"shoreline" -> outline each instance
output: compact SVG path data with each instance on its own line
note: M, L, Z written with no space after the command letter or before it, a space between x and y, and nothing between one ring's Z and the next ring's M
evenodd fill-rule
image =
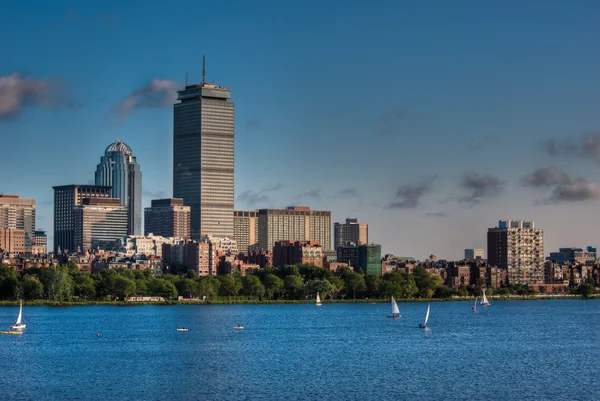
M259 300L237 299L214 299L216 300L201 301L187 300L179 301L175 300L159 301L132 301L128 302L120 301L81 301L61 302L45 300L24 301L23 306L51 306L58 307L81 306L128 306L151 305L167 306L180 305L197 305L201 306L218 305L266 305L289 304L312 304L315 300ZM572 300L574 299L589 300L600 298L600 295L593 295L587 298L580 295L538 296L519 296L518 295L505 297L491 297L490 301L526 301L549 300ZM397 303L451 302L473 302L476 297L461 297L459 298L423 298L397 299ZM391 301L388 299L350 299L339 300L325 300L322 304L334 304L369 303L386 304ZM19 306L19 301L0 301L0 307L5 306Z

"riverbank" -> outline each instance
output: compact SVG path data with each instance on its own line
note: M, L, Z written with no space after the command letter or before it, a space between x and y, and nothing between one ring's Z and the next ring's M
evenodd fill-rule
M119 301L98 301L94 300L86 301L56 302L58 301L40 300L24 301L23 306L91 306L95 305L108 306L126 306L149 305L217 305L250 304L311 304L315 301L311 299L303 300L268 300L246 299L239 297L220 297L206 301L194 300L185 300L179 301L175 300L157 301L133 301L129 302ZM522 301L578 299L586 299L579 295L560 295L547 295L525 296L514 295L499 297L491 297L490 301L513 301L517 300ZM473 302L476 297L454 297L452 298L423 298L397 299L397 303L428 302ZM357 303L390 303L389 299L337 299L335 300L325 300L322 304L331 304L340 303L344 304ZM19 306L19 301L0 301L0 306ZM588 299L600 298L599 294L590 296Z

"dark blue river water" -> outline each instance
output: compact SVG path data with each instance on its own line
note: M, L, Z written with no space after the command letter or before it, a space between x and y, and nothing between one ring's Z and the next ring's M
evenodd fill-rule
M458 400L600 400L600 300L496 301L488 308L479 308L477 315L471 312L471 302L449 302L431 303L430 331L416 328L425 315L427 303L400 304L403 319L385 318L390 309L388 304L363 304L287 305L153 306L25 307L23 320L28 326L23 336L0 335L0 399L63 400L81 399L90 400L399 400L409 399ZM2 307L0 311L0 325L8 327L17 316L17 307ZM176 326L189 326L189 332L177 332ZM244 330L232 329L238 322L245 326Z

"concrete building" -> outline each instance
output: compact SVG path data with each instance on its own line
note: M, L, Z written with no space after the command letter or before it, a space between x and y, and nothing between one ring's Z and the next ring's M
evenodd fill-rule
M381 245L372 244L370 245L364 244L357 246L357 262L355 268L357 270L362 270L366 274L371 274L382 275Z
M544 242L543 229L535 228L533 221L507 220L501 220L497 227L488 229L487 239L488 249L488 264L507 269L508 284L540 284L544 282Z
M20 229L16 229L0 228L0 250L6 253L23 253L27 251L26 242L26 235L24 230Z
M34 233L34 240L32 246L32 253L37 254L46 254L47 252L47 239L46 232L44 231L36 230Z
M54 191L54 253L72 251L74 248L74 225L73 216L74 208L82 204L83 199L92 198L111 198L111 187L106 186L84 185L67 185L65 186L57 186L53 187Z
M334 222L334 249L352 243L357 245L368 244L368 225L359 223L357 218L347 218L345 223Z
M200 242L192 241L194 242L189 242L185 245L186 251L186 266L188 270L196 271L199 276L206 276L210 275L215 276L217 275L216 268L217 261L216 252L214 246L207 242Z
M106 147L104 156L102 156L95 173L95 184L98 186L108 186L112 187L111 198L119 198L121 205L127 207L128 215L128 235L142 235L142 175L140 167L132 153L131 148L126 144L118 140Z
M125 254L130 257L137 255L155 256L162 259L162 253L163 245L166 244L174 245L185 241L184 239L180 238L157 236L152 234L145 236L128 236L122 239L122 246Z
M145 220L144 229L144 235L148 236L151 233L155 235L170 238L179 238L190 239L190 227L191 211L190 206L183 205L183 199L172 198L166 199L152 200L150 208L145 208L144 213Z
M239 251L248 254L250 248L256 247L258 242L258 213L256 210L252 211L235 210L234 213L234 238L237 242Z
M484 250L482 249L465 249L464 254L464 258L467 260L473 260L484 259Z
M317 241L277 241L273 249L273 267L282 267L287 265L302 264L311 264L318 267L323 267L323 253L322 248Z
M552 262L561 264L566 263L579 263L583 264L592 263L596 260L596 249L592 247L588 247L584 250L583 248L559 248L559 252L551 252L549 257L546 259Z
M198 239L203 235L207 235L234 238L233 218L234 198L234 103L230 101L230 89L207 83L203 68L203 79L200 84L186 85L185 89L177 91L179 102L174 105L173 148L173 197L184 199L184 204L191 207L191 238Z
M201 238L201 242L204 242L212 244L215 251L223 253L229 255L238 255L238 246L236 241L232 239L226 237L204 236Z
M297 206L292 206L285 209L260 209L258 212L258 237L259 247L265 250L271 250L277 241L318 241L322 248L327 251L331 249L331 211L312 211L309 207Z
M120 204L121 202L119 198L87 198L82 200L82 204L75 207L73 211L74 243L74 250L80 251L93 250L112 250L117 248L123 238L127 236L128 228L128 212L127 207Z
M23 230L25 234L25 246L26 250L31 250L35 229L36 203L34 199L20 198L16 195L0 194L0 229Z

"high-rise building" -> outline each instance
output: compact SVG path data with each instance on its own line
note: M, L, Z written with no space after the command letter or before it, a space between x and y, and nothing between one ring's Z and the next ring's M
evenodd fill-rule
M144 225L144 232L146 236L153 234L158 236L175 238L190 239L190 207L183 204L183 199L178 199L173 198L167 199L152 200L150 208L145 208L144 213L145 222Z
M47 239L46 232L44 231L36 230L34 236L34 242L32 246L32 253L40 254L44 254L47 253Z
M368 225L359 223L357 218L347 218L345 223L334 222L334 248L337 249L338 247L353 243L356 245L368 244Z
M111 186L79 185L75 185L57 186L53 187L54 191L54 253L70 251L74 251L74 227L73 216L74 208L82 204L82 200L88 198L111 198Z
M127 207L120 204L121 202L119 198L87 198L82 200L82 205L74 207L73 215L74 237L74 250L112 250L117 248L123 238L127 236L128 224L128 212Z
M133 235L142 235L142 175L140 167L132 153L131 148L126 144L118 140L106 148L104 156L102 156L95 173L95 184L99 186L108 186L112 187L111 198L120 198L120 203L128 208L128 234Z
M25 250L31 250L35 229L35 220L36 204L35 199L20 198L16 195L10 195L0 194L0 229L24 230L25 239Z
M356 267L357 270L361 269L365 274L370 274L381 275L382 271L381 264L382 264L381 255L381 245L371 244L372 245L364 244L358 246L358 255Z
M16 229L0 228L0 248L3 252L12 253L21 253L26 252L25 241L25 231L21 229Z
M285 209L260 209L258 212L258 240L260 248L267 250L271 250L277 241L318 241L324 251L331 250L331 211L312 211L309 207L299 206L292 206Z
M482 249L465 249L464 252L464 259L473 261L479 259L484 259L484 250Z
M204 70L201 84L186 85L185 89L177 91L179 103L174 104L173 153L173 197L184 199L184 204L191 207L191 238L198 239L205 235L234 238L233 219L234 197L234 103L230 101L230 89L206 83Z
M258 224L257 211L236 211L234 213L234 238L237 243L239 251L248 254L249 248L257 245L258 239Z
M507 269L508 284L544 284L544 244L543 229L535 228L534 221L506 220L501 220L497 227L488 229L487 239L488 251L488 264Z

